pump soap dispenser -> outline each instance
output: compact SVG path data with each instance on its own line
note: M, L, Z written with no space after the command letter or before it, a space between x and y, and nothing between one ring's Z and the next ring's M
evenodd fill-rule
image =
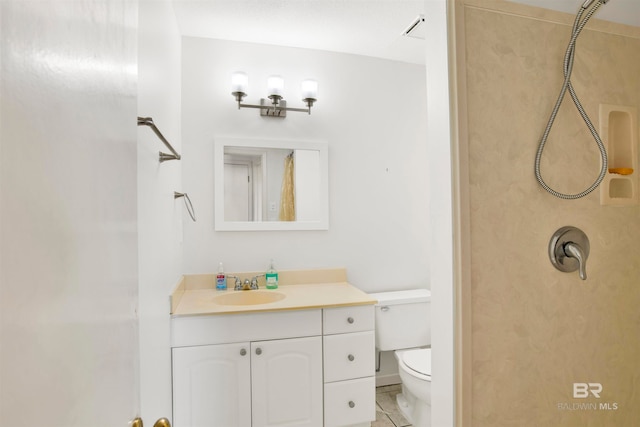
M266 288L269 289L277 289L278 287L278 273L275 269L273 264L273 260L271 260L270 268L269 269L266 273Z
M225 275L222 262L220 262L218 272L216 276L216 289L220 291L223 291L227 289L226 275Z

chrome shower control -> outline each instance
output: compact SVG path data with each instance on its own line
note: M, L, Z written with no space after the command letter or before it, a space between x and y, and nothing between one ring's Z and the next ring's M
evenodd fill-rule
M576 227L566 226L557 230L553 235L549 244L549 255L551 262L556 269L565 272L572 272L578 270L581 279L585 281L587 277L586 270L586 261L589 255L590 249L589 241L585 233Z

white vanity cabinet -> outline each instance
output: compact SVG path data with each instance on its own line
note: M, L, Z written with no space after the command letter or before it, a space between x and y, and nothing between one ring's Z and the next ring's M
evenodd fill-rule
M299 426L311 427L368 426L375 418L375 380L374 305L252 313L193 316L176 316L171 319L173 372L173 427L236 427Z
M374 305L323 309L324 396L324 427L353 426L370 426L370 422L375 420L375 346L374 323Z
M229 427L296 426L323 427L322 335L321 310L301 310L277 313L253 313L232 315L176 317L172 321L173 395L173 427Z

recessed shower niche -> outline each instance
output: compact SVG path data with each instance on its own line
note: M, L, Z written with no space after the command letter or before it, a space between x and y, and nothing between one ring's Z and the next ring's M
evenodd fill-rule
M634 205L639 203L638 190L638 164L637 111L635 107L601 104L599 109L600 127L600 134L607 149L608 159L608 170L600 188L600 201L602 205Z

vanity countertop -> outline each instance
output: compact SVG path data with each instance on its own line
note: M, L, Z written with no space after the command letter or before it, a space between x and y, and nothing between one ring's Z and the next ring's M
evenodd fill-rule
M184 275L171 296L171 316L226 314L294 310L365 305L375 304L377 300L346 281L346 272L342 269L331 270L297 271L285 271L279 272L279 288L272 290L266 289L261 281L259 291L252 290L238 291L233 290L233 281L229 278L227 291L219 291L215 289L215 275ZM283 299L273 302L251 305L231 305L219 304L215 302L217 296L241 292L276 292L284 295ZM260 273L244 273L238 275L244 279Z

